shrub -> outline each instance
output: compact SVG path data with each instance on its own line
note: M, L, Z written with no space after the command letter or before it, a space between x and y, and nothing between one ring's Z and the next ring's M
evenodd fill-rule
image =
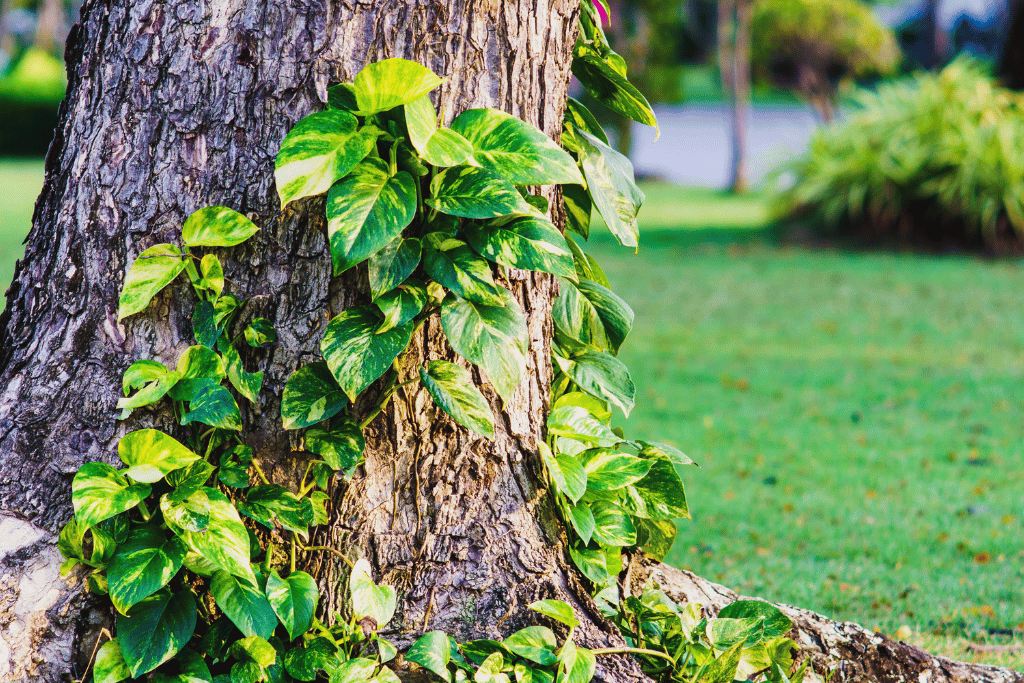
M1024 96L996 85L979 64L962 57L938 74L923 73L902 81L880 85L876 92L861 91L853 97L859 109L841 124L821 129L811 138L808 151L789 166L797 181L783 196L784 206L793 215L810 216L821 230L878 240L898 240L938 246L980 247L995 252L1022 251L1024 238Z
M65 94L64 68L61 62L46 52L32 48L24 53L8 74L0 79L0 156L41 156L45 154L54 135L54 130L58 123L58 107Z

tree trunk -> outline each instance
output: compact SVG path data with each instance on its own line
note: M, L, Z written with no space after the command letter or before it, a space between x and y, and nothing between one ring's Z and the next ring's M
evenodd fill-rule
M1008 87L1017 90L1024 90L1024 3L1019 0L1012 0L1007 7L1006 14L1009 22L1006 36L1003 43L1002 54L999 61L998 72L1003 84Z
M731 128L731 149L732 153L729 186L731 193L742 193L748 189L747 168L747 125L750 108L751 68L750 59L751 22L753 9L752 0L734 0L736 17L733 47L731 54L731 68L730 91L732 107Z
M330 316L366 297L365 272L332 281L320 200L281 214L273 185L273 161L283 135L301 117L324 106L328 84L351 79L366 62L389 57L414 58L448 79L439 89L437 106L450 119L466 108L487 106L506 110L557 137L561 127L578 6L574 0L364 3L348 5L287 0L219 0L205 4L164 3L157 0L92 0L68 41L69 86L28 243L0 322L0 586L0 679L54 681L81 674L108 616L59 576L55 534L71 514L69 482L83 461L116 461L116 443L125 432L145 426L174 424L169 416L142 410L125 424L113 419L121 374L134 359L153 358L172 364L191 341L190 311L180 282L161 295L146 313L118 325L116 309L121 280L134 256L153 243L175 240L185 216L203 205L223 204L247 213L263 229L258 237L231 253L225 267L233 293L253 299L246 317L265 316L278 326L280 343L246 360L267 370L260 405L245 415L247 440L273 478L293 485L303 464L291 436L280 429L279 398L285 380L297 367L319 356L319 339ZM536 446L548 408L551 277L513 272L511 286L527 314L531 343L524 380L514 399L502 408L494 392L487 394L500 415L493 444L471 436L435 409L422 389L403 394L368 429L367 465L348 487L337 487L327 542L365 555L402 596L397 629L402 643L426 629L442 628L459 637L492 636L512 630L527 618L526 603L545 596L569 599L593 618L581 628L582 640L596 646L615 642L567 563L561 530L548 498L541 496ZM425 357L452 357L435 320L418 335L403 366L403 375ZM325 614L338 607L341 570L317 557L309 560L327 592ZM633 661L604 658L604 677L640 672Z

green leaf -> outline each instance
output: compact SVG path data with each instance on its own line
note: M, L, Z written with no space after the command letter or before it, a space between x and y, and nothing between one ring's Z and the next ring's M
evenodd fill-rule
M640 457L665 459L677 465L695 465L696 463L678 449L670 445L658 442L652 442L640 440L637 443L641 444Z
M557 330L570 338L599 351L607 351L616 354L631 330L635 315L627 303L606 287L590 280L581 279L577 282L562 281L561 295L554 302L552 316Z
M378 313L372 306L357 306L344 311L328 323L321 345L321 350L333 375L350 400L354 401L356 396L386 372L396 358L408 346L416 324L412 321L401 327L381 333L376 333L381 321Z
M588 488L597 491L610 491L619 489L643 479L651 469L651 461L628 455L601 451L585 463L584 468L587 473Z
M582 280L586 279L597 283L607 288L610 286L606 276L597 261L591 256L589 256L582 251L570 235L567 232L564 236L567 244L573 254L578 279Z
M461 425L471 431L492 439L494 435L493 414L484 397L474 384L471 376L467 370L451 362L440 360L427 362L426 368L420 367L419 372L422 383L439 407Z
M210 500L210 519L208 529L202 533L193 532L171 524L172 529L186 544L192 550L220 569L255 581L255 577L249 564L250 554L249 534L240 519L236 508L218 489L208 487L202 489Z
M566 230L576 233L585 239L589 238L593 204L587 191L583 186L575 184L562 185L563 200L566 212Z
M82 533L97 523L133 508L150 495L151 487L146 483L131 483L119 472L111 466L105 463L92 462L83 464L72 481L72 501L75 512L75 518Z
M622 246L637 247L639 233L636 218L645 196L635 184L633 167L627 158L587 133L581 131L579 138L581 151L580 158L591 199L610 230Z
M244 333L245 338L248 344L255 348L259 348L263 346L277 341L277 334L272 322L265 318L256 318L245 328Z
M545 599L530 604L529 608L556 621L572 628L579 626L579 622L574 613L572 607L563 601L550 599Z
M174 536L168 537L156 526L151 524L134 527L126 541L118 546L107 572L110 597L116 609L123 614L127 614L130 608L167 585L182 566L187 550L183 542Z
M620 360L606 353L590 351L575 356L571 361L556 360L561 370L566 374L583 390L592 395L619 407L627 417L634 406L635 398L635 387L631 379L627 368Z
M335 275L339 275L375 254L401 235L404 228L409 225L415 215L417 195L414 178L403 170L391 177L387 163L380 159L371 157L358 164L347 178L333 186L328 193L326 209L330 247Z
M609 580L610 576L604 551L600 549L595 550L573 544L569 549L570 555L577 568L592 582L599 585Z
M482 167L496 173L516 185L546 185L566 183L581 183L583 179L572 157L541 131L509 114L493 109L470 109L460 114L451 124L451 130L461 134L472 146L474 159Z
M246 493L246 500L236 504L240 513L272 529L276 523L303 536L307 534L310 521L309 510L298 497L283 486L270 484L252 487Z
M208 348L213 348L218 338L221 334L221 330L217 327L216 318L216 312L213 304L208 301L199 301L194 309L192 318L193 324L193 333L198 344Z
M507 675L501 672L504 666L504 659L501 652L494 652L485 659L474 674L474 679L475 683L509 683L509 679Z
M568 503L565 507L569 517L570 521L584 544L588 544L593 536L595 521L594 516L589 506L585 504L574 504Z
M267 578L266 594L272 608L293 641L310 629L319 595L318 586L310 575L301 571L292 572L286 579L281 579L276 571L272 570Z
M494 172L473 166L461 165L446 169L434 177L430 185L431 195L424 200L426 204L439 212L453 216L478 219L486 219L512 214L532 214L530 207L511 182Z
M225 335L217 339L217 347L223 356L227 378L231 384L241 394L252 403L256 404L258 400L258 395L262 385L264 373L260 371L251 374L245 370L240 354L234 345Z
M698 678L702 683L733 683L737 668L741 659L743 643L739 642L711 661L700 672Z
M225 294L219 298L214 303L214 318L215 324L219 327L224 327L233 315L237 312L241 305L241 301L233 295L229 294Z
M510 267L559 275L572 279L577 279L573 258L561 233L545 218L537 216L519 216L511 218L503 218L465 229L468 243L479 253L491 261Z
M145 309L155 295L177 277L185 268L185 261L182 257L182 252L173 244L158 244L143 251L132 264L125 278L119 302L118 321Z
M339 420L337 424L333 423L330 431L314 428L306 432L305 437L306 448L311 452L321 456L327 464L335 471L346 471L357 465L362 459L365 448L365 440L358 424L353 419Z
M409 277L420 263L422 247L419 239L404 239L399 237L392 241L376 254L370 257L368 264L368 270L371 294L374 299L395 288Z
M441 304L441 321L446 336L453 349L462 356L482 369L498 393L506 403L510 401L520 381L522 372L526 365L526 357L529 341L525 320L513 295L505 288L496 288L501 298L501 306L485 305L449 294Z
M245 241L258 232L259 228L245 216L235 210L222 206L208 206L193 212L186 220L182 229L182 240L186 247L206 246L211 247L226 247L235 246ZM221 287L223 284L223 271L221 271Z
M427 68L415 62L404 59L393 58L369 63L354 78L353 89L358 107L357 113L364 116L386 111L398 106L413 102L437 87L443 80Z
M626 547L635 545L637 537L636 529L629 517L618 505L604 501L594 501L591 505L595 521L593 540L604 545L616 547Z
M657 119L648 101L629 81L624 74L620 73L597 54L574 55L571 66L573 73L588 92L598 101L607 107L631 120L659 129Z
M337 647L332 641L325 637L317 637L304 643L303 647L290 647L283 656L285 669L289 675L300 681L314 681L317 673L328 668L332 663L337 661Z
M123 387L126 398L119 399L117 405L122 411L119 419L124 420L130 415L133 409L154 403L162 398L174 385L180 377L179 373L171 370L157 361L145 359L137 361L131 365L125 373L123 379ZM132 389L139 389L134 396L127 397Z
M428 237L427 246L423 255L423 265L428 275L435 281L463 299L486 305L503 306L506 298L500 293L502 289L494 283L490 265L486 260L471 250L465 242L455 239L444 239L432 234Z
M64 558L69 559L85 559L83 548L84 537L89 528L79 524L74 517L64 525L59 533L58 540L58 549Z
M384 321L376 332L384 332L402 326L417 316L423 309L429 299L426 286L420 282L409 281L390 291L383 294L376 299L375 303L384 315Z
M552 411L548 419L547 425L548 433L578 440L604 447L615 446L620 440L609 427L592 416L586 409L576 406L563 406Z
M187 530L198 533L204 531L209 526L210 510L210 500L199 484L194 488L179 489L170 493L166 493L161 497L160 506L165 519L170 523Z
M524 628L511 635L503 641L504 646L513 653L543 666L550 666L555 664L557 660L554 651L558 646L554 633L546 627L537 625Z
M567 99L564 117L565 122L570 123L572 127L578 130L582 130L596 137L604 143L609 145L609 141L605 132L599 122L589 109L573 98L569 97Z
M673 520L654 520L634 517L633 522L637 530L637 544L645 554L660 562L666 557L671 549L679 529Z
M389 641L379 636L378 636L376 640L378 647L380 662L385 663L391 661L397 657L397 648Z
M449 636L441 631L432 631L421 636L409 649L404 656L407 661L420 665L450 683L452 679L452 675L448 668L451 655L451 642Z
M728 605L721 610L718 616L722 618L741 619L760 618L764 620L764 639L766 640L786 635L793 627L793 622L778 607L762 600L739 600Z
M330 683L400 683L397 677L388 667L380 667L377 661L367 658L357 658L346 661L330 674Z
M212 349L205 346L196 345L188 348L178 360L177 369L180 379L169 391L171 398L183 401L192 401L197 394L208 387L218 385L226 375L224 364L221 359Z
M594 417L607 425L613 413L606 402L583 392L575 391L561 395L551 406L552 410L565 406L577 406L583 408Z
M200 266L200 272L202 276L196 286L207 291L212 295L210 299L212 301L217 299L221 294L223 290L225 279L222 265L218 257L213 254L207 254L201 259Z
M93 668L94 683L115 683L133 677L125 661L117 637L103 644L97 653Z
M629 512L639 517L650 519L664 519L689 518L689 514L683 485L671 462L664 460L654 460L649 474L640 481L626 489L626 497L623 504Z
M346 111L329 110L309 115L303 119L285 136L275 162L275 179L282 208L293 200L324 193L337 181L349 173L374 147L379 131L371 126L357 130L357 118Z
M558 679L558 683L589 683L593 678L596 672L596 658L588 649L575 647L575 655L570 662L565 662L564 665L563 675Z
M232 683L256 683L260 681L272 681L271 672L277 660L277 653L275 649L266 639L255 636L250 636L234 642L229 651L229 656L236 661L231 668L230 678Z
M308 511L308 516L312 518L311 526L316 526L328 524L330 519L326 506L330 496L321 491L313 491L302 501L307 505Z
M128 468L124 473L136 482L153 483L160 481L169 472L189 465L189 464L201 458L172 437L154 429L145 429L126 434L118 443L118 455Z
M283 393L281 409L284 429L289 430L305 428L332 417L342 410L349 402L325 362L315 362L299 368L287 381Z
M218 606L245 636L257 636L265 639L270 637L277 625L277 618L270 604L255 581L233 575L225 571L218 571L213 574L210 590Z
M152 675L151 683L212 683L213 678L206 663L200 655L187 648L179 652L174 659L173 666L177 669L177 673L172 674L157 672Z
M350 83L341 83L328 88L328 108L355 113L358 108L355 96L353 85Z
M126 663L134 678L149 672L178 653L187 643L195 631L197 616L197 606L191 590L185 589L177 593L162 592L147 598L134 606L126 617L119 615L117 619L118 640Z
M404 105L405 117L410 140L423 159L435 167L448 167L466 163L473 153L473 146L461 134L449 129L438 129L437 116L429 97L426 95Z
M181 417L181 424L185 425L196 422L223 429L240 431L242 427L240 410L231 393L224 386L217 385L207 387L199 392L189 404L190 411Z
M579 501L586 491L587 485L585 472L582 466L574 457L564 454L553 455L546 443L540 442L537 447L555 488L574 502Z
M353 619L358 622L366 618L372 619L375 625L374 630L382 628L391 620L397 607L397 596L395 590L391 586L374 584L370 573L371 569L367 560L362 558L355 563L349 578L349 586Z

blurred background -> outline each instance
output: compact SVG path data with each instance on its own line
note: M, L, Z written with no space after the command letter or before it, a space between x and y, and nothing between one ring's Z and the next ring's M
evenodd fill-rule
M609 38L658 114L662 134L607 114L601 121L620 150L631 158L645 192L639 256L617 246L609 234L593 230L589 244L613 286L637 311L634 331L622 353L639 391L629 423L633 434L679 445L702 467L685 471L693 520L683 522L669 561L747 593L857 622L952 657L1024 668L1024 341L1021 256L1024 251L1024 94L1024 1L1009 0L616 0L604 16ZM58 0L0 0L0 282L5 290L23 247L65 84L62 47L81 3Z

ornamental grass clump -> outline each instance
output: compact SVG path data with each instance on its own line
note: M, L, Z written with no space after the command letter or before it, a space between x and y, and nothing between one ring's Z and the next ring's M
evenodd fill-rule
M975 61L959 59L937 74L923 73L902 81L880 85L876 91L861 91L853 97L857 107L845 122L819 130L810 141L808 151L789 165L796 182L782 194L783 212L810 223L816 231L880 242L898 241L933 248L968 248L994 253L1018 253L1024 250L1024 98L996 84Z

